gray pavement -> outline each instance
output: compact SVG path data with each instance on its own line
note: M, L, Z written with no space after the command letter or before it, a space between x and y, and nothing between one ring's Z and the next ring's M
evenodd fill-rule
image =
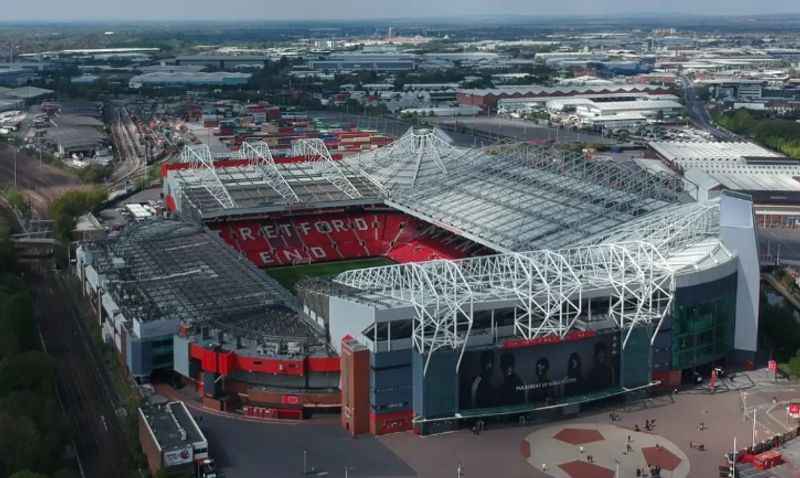
M416 472L373 436L350 437L337 423L316 424L300 423L274 424L260 423L198 412L193 412L208 439L210 451L227 478L298 477L304 476L304 461L303 450L307 451L307 465L308 476L345 477L345 466L349 468L349 478L377 477L417 477Z

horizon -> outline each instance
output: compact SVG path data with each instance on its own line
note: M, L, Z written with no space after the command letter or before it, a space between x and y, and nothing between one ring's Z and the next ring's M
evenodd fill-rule
M540 19L557 18L602 18L612 16L619 18L702 17L734 18L748 16L758 18L775 16L800 15L800 2L788 0L767 0L763 2L748 0L707 0L699 7L690 0L669 1L665 0L603 0L599 1L565 0L556 5L522 0L501 0L496 3L483 0L463 0L458 4L445 1L431 3L419 0L398 3L385 0L355 0L345 5L315 0L308 0L294 4L263 4L249 0L229 0L222 9L212 0L180 0L166 4L151 0L141 0L135 4L80 0L64 3L47 0L34 1L26 3L16 3L6 6L0 24L27 23L93 23L102 22L125 23L148 22L212 22L216 23L239 22L333 22L400 21L522 18ZM41 11L49 12L47 17L42 16Z

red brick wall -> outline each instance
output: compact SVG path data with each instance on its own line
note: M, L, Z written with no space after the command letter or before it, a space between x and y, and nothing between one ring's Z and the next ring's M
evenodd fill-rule
M369 350L362 348L355 350L353 346L358 345L354 339L344 339L342 343L341 361L342 407L340 420L343 428L353 435L363 434L369 432Z
M155 476L162 467L161 455L155 443L154 439L151 435L147 426L140 412L139 417L139 438L142 449L147 459L148 465L151 475Z

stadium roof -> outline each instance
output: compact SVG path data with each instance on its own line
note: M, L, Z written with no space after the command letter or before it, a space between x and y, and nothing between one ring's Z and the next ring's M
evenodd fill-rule
M496 250L505 252L567 247L586 237L665 207L682 199L679 181L674 176L649 174L631 165L607 161L586 161L579 152L566 152L544 147L523 144L503 146L462 155L448 170L428 179L413 189L386 197L387 204Z
M583 244L566 249L502 254L464 259L405 264L347 271L336 276L332 281L346 288L331 292L361 301L370 301L370 295L379 303L391 300L412 306L416 316L412 338L416 350L429 356L439 348L464 349L471 333L474 311L487 303L515 307L514 330L525 338L553 335L563 337L575 327L581 312L582 297L610 297L609 319L627 334L622 343L623 349L632 329L641 324L655 324L654 337L672 303L676 275L729 262L734 256L719 240L719 201L676 205L587 239Z
M286 163L276 163L266 143L244 144L238 155L241 161L228 163L214 162L214 158L207 146L189 147L183 151L182 162L191 164L194 168L172 171L169 180L182 194L175 194L176 202L187 201L187 209L206 219L275 211L284 211L288 209L373 204L380 202L379 193L373 183L342 161L334 162L323 143L314 141L312 145L297 148L300 156L307 156L309 161ZM317 149L323 154L316 154Z
M178 209L208 219L249 215L269 212L339 206L383 203L498 251L506 252L566 247L592 235L687 199L680 179L672 175L648 172L632 163L585 160L581 153L525 144L504 145L485 149L464 149L451 146L445 134L436 130L412 130L389 146L357 156L334 162L321 141L301 140L294 149L310 160L303 163L275 164L265 144L245 145L239 155L248 158L248 165L228 168L215 165L207 149L185 149L184 158L194 168L171 173L170 182Z
M212 329L255 342L292 338L312 344L322 343L314 326L300 319L294 297L280 285L230 248L226 247L219 237L203 230L200 226L177 221L153 219L127 225L120 235L82 245L87 254L88 261L96 270L106 291L110 293L125 318L132 321L177 320L201 329Z

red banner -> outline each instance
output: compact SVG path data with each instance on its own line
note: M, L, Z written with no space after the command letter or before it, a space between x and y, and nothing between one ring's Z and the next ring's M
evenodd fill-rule
M598 334L594 331L572 331L562 338L558 336L546 336L529 339L509 339L504 341L502 348L509 349L523 348L551 344L555 344L563 342L577 341L593 337Z

